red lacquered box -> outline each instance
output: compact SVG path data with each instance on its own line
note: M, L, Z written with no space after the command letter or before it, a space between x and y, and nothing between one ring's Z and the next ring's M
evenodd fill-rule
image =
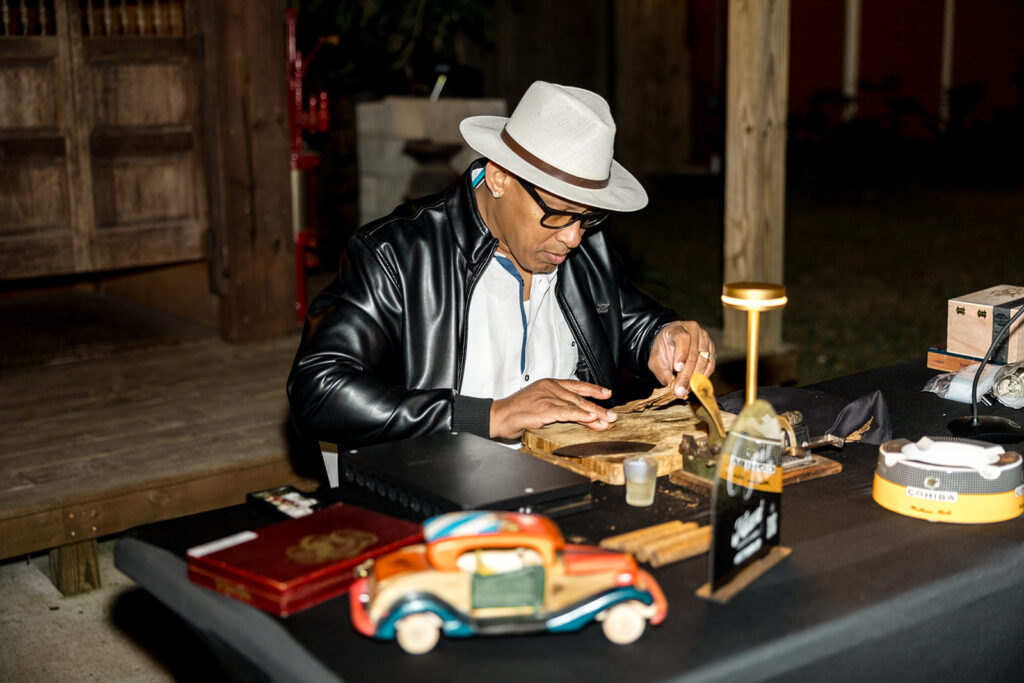
M338 504L297 519L292 519L253 531L244 532L192 548L187 553L189 579L195 583L281 616L287 616L346 592L355 578L354 569L367 560L422 539L422 526L348 504Z

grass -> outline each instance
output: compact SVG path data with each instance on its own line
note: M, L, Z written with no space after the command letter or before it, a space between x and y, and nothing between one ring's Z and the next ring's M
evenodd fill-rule
M799 384L806 384L906 360L924 359L928 345L946 341L946 303L949 298L999 284L1024 285L1024 195L1019 187L984 188L909 182L882 190L837 191L814 184L790 187L787 194L784 282L790 301L784 313L783 338L799 346ZM653 184L651 206L637 214L620 216L605 230L624 254L632 274L639 285L683 314L710 326L721 326L722 240L721 186L704 179L677 178Z

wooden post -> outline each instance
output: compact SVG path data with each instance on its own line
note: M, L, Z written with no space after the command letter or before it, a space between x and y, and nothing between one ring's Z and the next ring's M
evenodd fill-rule
M291 222L284 27L285 0L227 0L211 4L211 12L200 12L204 22L205 51L213 54L206 64L204 95L216 99L206 110L206 124L214 126L206 138L218 148L211 156L219 166L212 184L211 221L213 262L222 261L222 282L212 278L221 293L220 330L225 340L242 341L276 337L289 333L295 326L294 300L295 280Z
M842 91L846 101L843 111L843 121L849 121L855 118L857 110L857 99L859 88L859 55L861 27L861 0L846 0L844 24L844 41Z
M674 0L617 0L613 5L615 34L614 114L617 125L617 147L619 160L635 173L646 174L678 172L686 168L692 159L693 100L690 44L682 37L687 36L690 8L688 3ZM655 129L660 135L651 135Z
M726 283L744 281L783 283L784 233L785 154L789 57L790 0L729 0L727 78L724 277ZM746 314L726 307L723 317L723 341L726 348L743 349L746 343ZM780 345L782 338L781 312L768 312L761 319L761 348L767 350Z
M59 100L64 120L65 133L69 134L66 163L68 184L68 201L74 273L92 270L91 246L96 235L95 212L90 136L95 115L92 91L84 76L89 73L86 67L83 45L81 8L78 3L56 2L54 6L57 30L60 37L58 65L61 76L58 80L60 91Z
M940 78L939 125L941 131L946 131L950 120L950 92L952 85L954 45L955 10L955 0L945 0L944 7L941 55Z
M94 538L88 540L61 546L50 551L50 581L66 596L87 592L101 587L97 542Z

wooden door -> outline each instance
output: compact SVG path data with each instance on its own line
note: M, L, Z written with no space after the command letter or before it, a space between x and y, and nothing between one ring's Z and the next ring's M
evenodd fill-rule
M199 60L202 46L192 1L92 0L0 1L0 279L112 270L203 259L207 222L206 193L200 142Z

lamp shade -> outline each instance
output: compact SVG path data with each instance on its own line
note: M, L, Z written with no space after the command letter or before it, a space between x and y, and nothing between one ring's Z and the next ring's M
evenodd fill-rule
M787 300L785 288L782 284L751 282L737 282L723 285L722 301L727 307L748 311L762 311L780 309L786 305Z

